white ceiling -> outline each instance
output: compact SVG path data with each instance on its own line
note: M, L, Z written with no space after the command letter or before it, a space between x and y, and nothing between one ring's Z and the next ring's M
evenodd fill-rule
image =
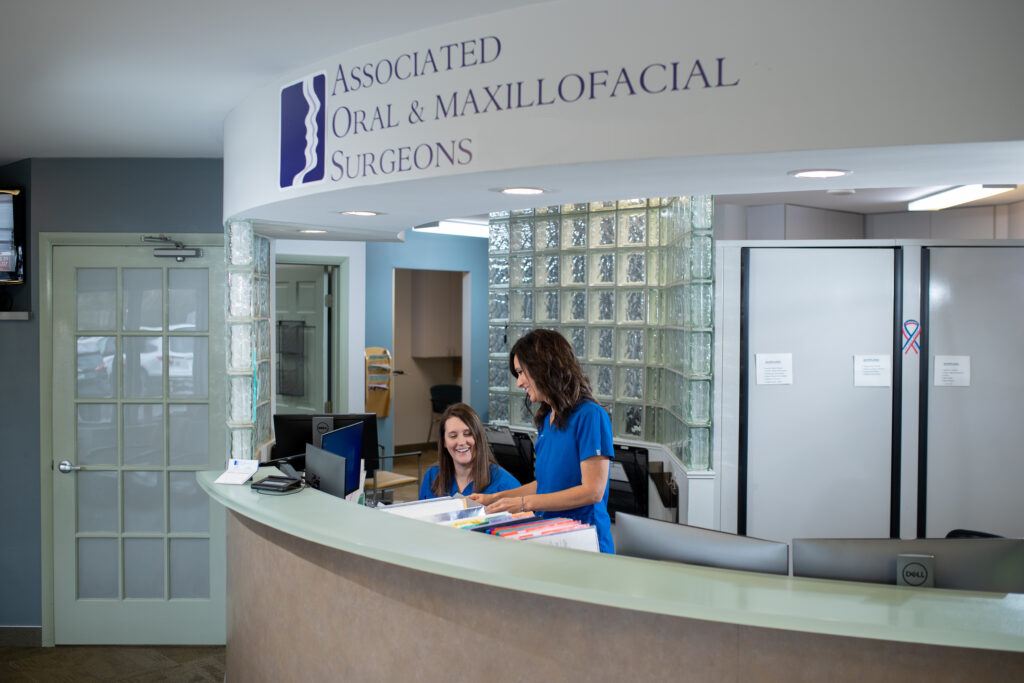
M222 154L222 125L229 111L255 90L328 55L429 26L534 3L530 0L387 0L375 3L345 3L334 0L174 0L5 0L0 25L0 164L32 157L184 157L219 158ZM1023 149L1017 145L951 145L919 150L850 150L709 161L691 159L644 164L610 174L607 169L536 168L536 184L565 190L549 204L626 195L634 188L647 187L646 195L667 195L678 191L716 193L716 202L749 205L785 203L861 213L902 212L907 201L950 185L974 182L1021 183ZM436 217L444 217L445 184L417 183L407 200ZM786 170L820 165L849 168L855 173L840 181L799 181L785 175ZM494 195L458 206L457 215L485 213ZM1024 201L1024 187L984 202L988 204ZM828 194L825 189L857 188L854 194ZM584 185L596 195L584 198L575 196ZM623 191L620 184L624 177L636 181ZM667 173L674 188L662 188Z

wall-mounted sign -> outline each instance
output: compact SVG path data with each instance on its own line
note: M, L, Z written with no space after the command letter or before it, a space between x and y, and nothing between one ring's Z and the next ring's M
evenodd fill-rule
M770 353L768 354L756 354L756 384L761 385L793 385L792 353Z
M970 356L943 356L935 355L934 360L934 386L970 386Z
M891 387L891 355L884 354L882 355L854 355L854 386L861 387Z

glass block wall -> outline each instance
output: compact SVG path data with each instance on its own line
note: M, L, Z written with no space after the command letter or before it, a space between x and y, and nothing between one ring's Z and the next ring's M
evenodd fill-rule
M569 340L589 377L596 399L610 412L615 436L664 443L691 470L710 470L713 325L712 197L703 195L562 205L490 213L489 260L489 414L491 423L533 428L532 420L508 368L508 351L517 339L534 327L557 329Z
M270 371L269 272L270 258L269 239L253 233L252 223L245 221L233 221L226 226L227 296L225 308L229 342L227 346L228 444L228 458L255 459L259 447L270 441Z

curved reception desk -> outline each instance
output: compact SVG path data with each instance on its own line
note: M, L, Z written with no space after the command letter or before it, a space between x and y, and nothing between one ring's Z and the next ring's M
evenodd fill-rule
M227 508L227 681L538 681L777 680L1021 680L1024 676L1024 595L907 588L739 572L569 550L440 527L362 507L311 489L284 496L259 495L245 486L213 485L218 472L203 472L197 478L210 497Z

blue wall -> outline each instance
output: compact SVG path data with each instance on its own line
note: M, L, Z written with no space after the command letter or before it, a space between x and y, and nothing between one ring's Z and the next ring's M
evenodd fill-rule
M366 246L366 345L393 348L393 270L397 268L408 269L461 271L470 272L471 294L470 309L471 329L470 334L469 389L471 405L486 423L488 416L487 373L488 329L487 279L488 275L488 243L487 239L459 237L415 232L407 229L404 243L369 242ZM391 451L392 428L391 418L386 418L380 422L381 442Z
M29 240L26 274L30 297L23 291L17 295L18 308L32 308L30 321L0 321L0 448L0 463L9 483L17 478L17 485L5 487L0 503L0 626L37 627L41 625L41 519L40 442L38 233L43 232L83 232L222 233L222 162L218 159L47 159L23 161L0 167L0 186L24 188Z

